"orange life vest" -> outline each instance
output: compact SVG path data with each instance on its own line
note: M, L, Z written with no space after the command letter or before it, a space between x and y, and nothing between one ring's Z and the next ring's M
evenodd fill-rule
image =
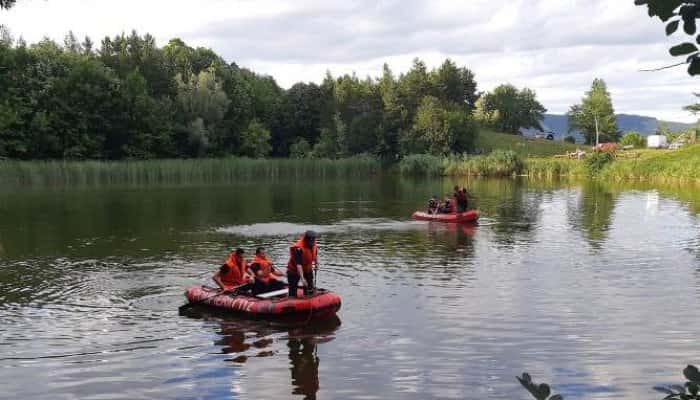
M317 261L317 246L315 243L311 249L306 246L305 241L303 236L294 245L290 247L290 257L287 268L289 273L294 274L294 275L298 274L296 266L295 253L295 249L302 249L302 266L303 272L308 273L312 272L312 264Z
M258 264L260 269L256 273L256 278L262 282L267 283L274 279L272 275L273 267L272 269L272 264L266 257L257 255L252 259L251 265Z
M240 257L240 260L237 259L235 253L232 253L226 261L225 264L229 267L229 271L225 274L220 274L220 278L223 284L228 287L240 285L246 283L245 276L246 265L244 257Z

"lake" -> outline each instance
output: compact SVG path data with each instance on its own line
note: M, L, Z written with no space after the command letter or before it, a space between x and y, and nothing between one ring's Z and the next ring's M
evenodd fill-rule
M652 385L680 383L686 363L700 363L697 334L700 330L700 189L517 180L413 180L380 174L370 179L248 182L216 186L1 188L0 198L0 391L10 399L389 399L504 399L528 399L515 377L526 371L569 399L659 399ZM310 326L289 326L225 317L201 311L178 315L186 287L207 282L232 248L243 246L249 254L262 245L277 265L285 264L289 245L308 227L319 232L320 259L319 284L340 294L344 300L338 318ZM466 184L483 216L478 226L415 222L409 216L433 194L445 195L454 183Z

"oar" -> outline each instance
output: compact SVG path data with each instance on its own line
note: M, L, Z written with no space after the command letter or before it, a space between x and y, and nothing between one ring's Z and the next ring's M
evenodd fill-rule
M208 300L224 294L230 293L248 284L242 284L229 289L222 290L215 294L193 302L189 302L179 307L180 312L184 311L194 306L202 303Z

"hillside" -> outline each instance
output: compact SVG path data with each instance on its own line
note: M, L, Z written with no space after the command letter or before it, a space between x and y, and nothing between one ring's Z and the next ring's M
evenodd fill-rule
M676 132L685 130L694 127L696 124L689 123L662 121L653 117L625 114L617 114L618 127L622 132L637 131L646 136L654 134L657 130L660 123L666 123L671 131ZM568 130L568 119L566 115L552 114L546 114L542 124L545 132L553 132L556 138L561 139L569 135ZM533 129L523 130L523 133L529 136L533 136L540 132ZM574 135L579 142L583 140L580 134L574 131Z
M476 148L484 151L489 152L495 149L505 149L512 150L524 157L548 157L559 154L564 154L575 150L578 146L558 140L553 141L542 139L536 139L524 136L500 133L485 129L481 129L476 144Z

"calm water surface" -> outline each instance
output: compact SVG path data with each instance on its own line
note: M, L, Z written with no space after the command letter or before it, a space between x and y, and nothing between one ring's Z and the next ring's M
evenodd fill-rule
M192 187L121 187L56 189L0 188L0 393L7 398L40 399L325 399L528 398L513 377L526 370L570 399L658 398L650 386L678 382L685 363L700 363L700 306L700 189L607 186L593 183L561 184L520 181L468 181L483 216L479 227L412 222L408 216L432 194L445 194L455 181L426 182L379 177L359 181L274 182ZM209 315L204 310L178 316L185 287L206 282L232 246L266 246L274 261L282 265L288 244L309 226L320 233L320 285L337 291L344 300L338 318L314 326L284 326Z

